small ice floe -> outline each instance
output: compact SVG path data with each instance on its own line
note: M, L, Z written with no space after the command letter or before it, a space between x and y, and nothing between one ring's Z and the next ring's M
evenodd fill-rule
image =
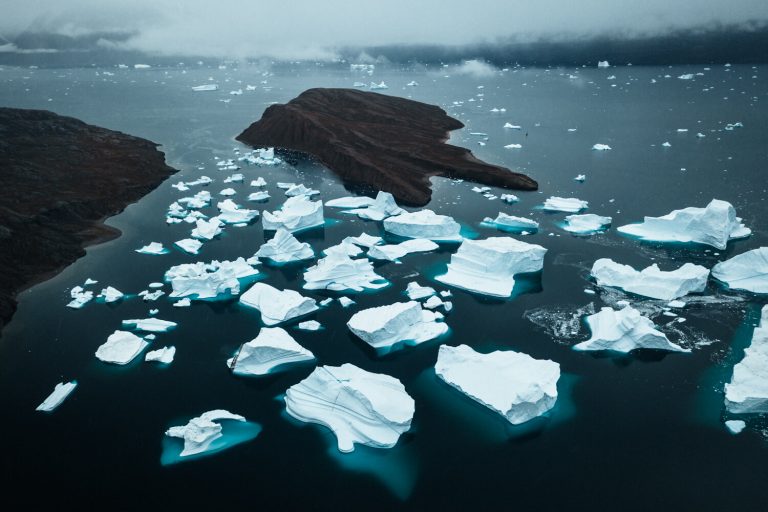
M583 174L578 174L574 179L574 181L581 182L583 183L586 179L586 176Z
M63 382L56 384L56 385L53 391L41 404L37 406L36 411L51 412L57 408L74 390L77 386L77 381L71 381L69 382Z
M222 233L222 222L218 217L214 217L209 220L199 219L196 220L196 227L191 232L191 236L197 239L210 240Z
M667 141L661 144L664 147L671 147L671 143L670 143Z
M470 189L474 192L484 194L490 191L491 187L486 186L480 187L475 186Z
M687 133L689 130L686 128L679 128L675 130L677 131L675 132L680 133Z
M368 372L346 362L340 367L326 366L317 367L309 377L289 388L285 394L286 412L296 420L323 425L336 435L338 450L345 453L354 451L355 443L377 448L391 448L396 444L401 434L409 430L416 406L399 380L388 375Z
M501 194L500 199L505 202L508 203L514 203L519 201L519 199L516 195L512 194Z
M577 234L595 234L606 230L612 221L612 217L601 216L593 214L583 214L581 215L569 215L565 217L565 223L562 227L566 231Z
M256 283L240 297L240 304L259 310L263 323L268 326L272 326L284 322L312 313L318 309L315 299L303 296L294 290L279 290L265 283Z
M268 184L267 183L264 178L260 176L260 177L255 180L250 181L250 186L255 187L264 187Z
M274 237L262 245L255 254L255 257L268 259L274 263L281 264L300 261L313 258L314 252L309 243L300 242L288 231L280 227L275 233Z
M150 351L145 354L145 362L157 362L163 364L171 364L175 356L176 350L175 346L167 346L160 349L154 351Z
M504 146L505 149L521 149L523 145L519 144L513 143Z
M203 244L199 240L188 238L174 242L175 245L187 253L197 255L199 251Z
M198 92L215 91L219 89L219 86L216 84L203 84L205 85L193 86L192 89L193 91Z
M409 254L419 252L427 252L439 249L439 245L429 239L411 239L398 244L375 245L368 250L367 255L371 259L395 261Z
M227 188L220 191L219 194L223 196L232 196L236 194L236 193L235 189L231 188Z
M97 358L104 362L122 365L128 364L150 344L142 338L130 332L117 330L110 335L105 343L99 346L95 354Z
M115 288L109 286L103 289L102 289L98 297L103 299L107 303L113 303L123 298L124 294Z
M207 207L210 203L212 197L210 192L206 190L202 190L197 193L193 196L180 198L176 201L179 205L183 205L188 208L197 209Z
M296 363L311 361L315 359L314 355L295 341L284 329L278 327L272 328L265 327L261 329L257 337L241 346L235 357L228 360L227 365L235 375L266 375L285 368Z
M157 255L161 255L166 254L170 251L164 248L162 244L157 242L151 242L151 243L140 248L135 250L135 252L143 254Z
M125 327L129 327L133 326L133 328L140 331L153 332L166 332L176 327L178 325L174 322L153 318L147 318L145 319L131 319L122 321L122 325Z
M728 431L732 434L736 435L742 432L746 426L746 423L742 420L728 420L724 422Z
M247 198L249 201L260 202L267 201L270 197L269 191L258 191L249 194Z
M236 173L229 176L222 181L225 183L239 183L243 182L245 176L241 173Z
M361 248L354 244L346 241L342 241L341 243L323 249L322 253L326 256L330 256L355 257L359 255L363 252Z
M375 349L389 349L402 344L415 345L434 339L448 332L448 326L439 320L440 318L436 313L422 309L422 305L414 300L409 302L399 303L366 309L356 312L347 323L349 330Z
M143 290L136 295L140 296L146 302L155 301L166 294L163 290L158 290L151 292L148 290Z
M754 329L750 346L745 349L743 359L734 365L732 378L729 383L725 383L725 407L732 414L757 414L768 413L768 305L762 307L760 325Z
M436 292L434 288L430 287L420 286L416 281L412 281L408 283L405 294L412 300L420 300L435 295Z
M599 61L597 65L598 68L607 68L611 66L607 60L605 61Z
M630 306L626 306L622 309L617 311L609 307L604 307L598 312L587 317L586 321L592 334L591 339L573 346L573 350L584 351L597 351L606 350L624 353L628 353L636 349L650 349L680 352L689 352L689 351L669 341L664 333L658 331L651 320L641 315L639 311Z
M236 89L238 90L233 90L228 93L231 95L238 95L238 96L243 94L243 93L242 89Z
M262 148L256 149L241 157L237 160L253 165L260 166L275 166L281 164L282 160L275 156L273 147L268 148Z
M407 238L423 238L435 241L462 241L460 233L461 226L452 217L438 214L428 209L412 212L408 212L385 219L383 223L384 229L392 234Z
M343 308L347 308L354 304L356 302L348 297L344 297L342 296L337 299L340 304Z
M700 132L699 131L696 135L697 138L705 138L706 136L706 135Z
M511 297L515 282L515 274L535 272L542 270L546 249L538 245L525 243L509 237L492 237L481 240L464 240L456 253L452 255L445 274L436 276L436 280L446 284L481 294L500 297Z
M740 128L744 126L741 122L737 122L735 123L729 123L723 128L727 131L732 131L736 128Z
M735 256L714 266L712 270L712 276L718 280L728 285L731 289L748 291L753 293L768 294L768 247L760 247Z
M341 208L351 208L344 211L343 213L357 215L359 218L367 220L380 221L388 217L404 213L404 210L398 206L392 194L387 192L379 191L375 199L369 202L361 200L362 206L342 206L354 204L356 202L349 200L357 198L342 198L326 203L329 206L335 206Z
M345 209L358 208L366 208L370 206L374 203L375 199L367 196L346 196L339 198L330 200L326 202L326 206Z
M369 86L370 91L371 90L377 90L388 89L388 87L383 80L379 83L371 82Z
M608 258L602 258L595 261L591 270L591 274L599 286L604 286L620 288L628 292L660 300L673 300L691 293L699 293L705 291L710 271L703 266L687 263L672 271L661 271L656 263L639 271L628 265L619 264Z
M321 329L323 325L319 322L314 320L310 320L308 321L300 322L297 326L298 329L306 331L317 331Z
M382 243L383 239L377 236L373 236L366 233L362 233L357 237L346 237L342 242L351 243L363 247L369 248Z
M184 439L184 447L179 456L184 457L199 454L209 451L212 451L219 448L212 446L215 441L223 437L223 428L221 422L227 420L242 422L246 421L244 417L224 410L213 410L205 413L198 417L192 419L185 425L172 427L167 430L165 435L171 437Z
M363 82L356 81L353 83L353 87L358 88L363 88L367 87L367 84Z
M352 259L341 250L337 252L332 252L327 256L317 261L316 265L308 268L304 273L305 283L302 288L309 290L325 289L335 291L342 291L351 290L357 292L380 289L389 285L388 281L374 271L372 263L366 259ZM359 250L355 245L349 244L349 246Z
M151 68L151 65L145 64L134 64L134 69L147 69Z
M508 215L500 211L495 219L489 217L485 217L482 224L494 227L502 231L517 233L525 231L530 233L539 230L539 223L531 219Z
M577 213L588 208L588 202L586 201L575 198L567 198L552 196L546 199L542 207L544 210L551 211L555 211L573 213Z
M592 150L601 151L605 151L613 149L609 146L610 145L599 143L597 143L593 145Z
M323 206L323 201L312 201L307 197L302 195L288 198L279 210L271 212L265 210L263 213L262 223L265 230L276 230L281 227L291 232L295 232L306 229L323 225L324 223Z
M72 299L66 306L70 308L76 309L80 309L87 303L91 301L94 297L93 291L86 291L83 287L79 286L74 286L70 291L70 298Z
M298 184L286 189L285 194L288 197L303 196L310 197L319 194L320 192L319 190L307 188L304 184Z
M415 81L410 81L410 82L405 85L411 87L412 87L420 85Z
M217 204L220 213L217 217L220 221L226 224L239 224L248 223L254 220L259 214L258 210L253 210L242 208L231 200L227 199Z
M625 225L617 228L618 232L648 241L665 242L699 243L712 246L722 250L726 248L728 241L735 239L748 237L751 233L750 229L744 226L730 203L721 200L713 199L705 208L691 207L673 211L661 217L645 217L642 223Z
M501 415L513 425L522 424L546 413L554 407L558 396L557 383L560 377L560 365L550 360L540 360L523 353L510 350L492 352L485 354L477 352L467 345L452 346L440 345L435 370L438 377L463 394Z
M690 80L694 79L695 75L693 74L684 74L680 75L676 78L683 80Z
M522 130L522 128L521 126L512 124L508 122L506 122L503 127L503 128L508 129L518 130Z
M169 297L175 298L180 297L188 297L192 299L212 299L224 294L238 295L240 291L240 279L251 278L258 275L259 271L255 269L242 257L232 261L221 261L214 260L209 263L199 262L173 266L167 270L164 277L166 281L170 282L173 290Z

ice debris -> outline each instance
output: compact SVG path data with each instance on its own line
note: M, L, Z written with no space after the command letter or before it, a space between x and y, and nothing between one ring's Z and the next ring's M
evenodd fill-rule
M102 290L98 297L103 298L106 303L113 303L123 298L124 294L120 291L113 287L108 286Z
M133 326L136 330L148 332L166 332L178 326L175 322L163 320L155 318L147 318L145 319L131 319L122 321L122 325L125 327L129 327Z
M238 295L240 291L240 279L256 276L260 273L250 265L242 257L232 261L221 261L214 260L209 263L200 262L177 265L168 269L165 274L165 280L171 283L173 290L170 297L189 297L193 299L211 299L224 294Z
M530 232L536 232L539 228L539 223L529 218L513 216L501 212L500 211L495 219L488 217L484 218L483 223L494 227L502 231L518 233L523 231Z
M367 253L367 257L379 260L383 260L396 261L405 256L411 253L420 252L427 252L436 250L440 247L436 243L430 240L417 238L405 241L399 244L375 245L370 248Z
M303 288L309 290L325 289L335 291L342 291L349 290L360 292L366 289L374 290L388 286L388 281L374 271L372 263L366 259L352 259L347 254L340 252L333 252L321 259L313 266L307 269L304 274L305 283ZM348 245L357 249L353 244L340 244Z

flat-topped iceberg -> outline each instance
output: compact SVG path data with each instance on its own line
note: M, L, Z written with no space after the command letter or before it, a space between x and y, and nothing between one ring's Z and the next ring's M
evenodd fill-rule
M256 338L242 345L236 357L228 360L226 365L237 375L265 375L291 364L314 360L314 355L295 341L284 329L278 327L272 328L265 327L261 329Z
M714 266L712 270L712 276L728 285L729 289L744 290L754 293L768 294L768 247L760 247L735 256Z
M144 319L131 319L122 321L122 325L128 327L132 326L137 330L149 332L167 332L178 325L174 322L153 318L146 318Z
M542 207L544 210L551 211L556 211L573 213L577 213L580 211L588 208L588 202L575 198L567 198L552 196L546 199Z
M557 383L560 377L560 367L558 363L548 360L537 360L526 354L510 350L493 352L485 354L477 352L467 345L452 346L440 345L435 370L438 377L462 393L506 418L513 425L521 424L544 414L554 407L558 396Z
M356 443L378 448L391 448L396 444L401 434L409 430L416 405L399 380L388 375L368 372L348 363L338 367L328 366L317 367L310 376L288 389L285 396L286 412L295 419L320 424L330 429L336 437L339 451L347 453L353 451Z
M488 217L484 218L483 223L495 227L500 230L518 233L525 231L528 232L536 232L539 228L539 223L529 218L514 216L499 212L495 219Z
M388 286L389 282L374 271L372 263L366 259L351 259L344 251L332 252L327 256L317 261L317 264L307 269L304 274L305 283L302 288L309 290L325 289L335 291L351 290L357 292L367 289L375 290Z
M435 288L420 286L417 282L413 281L408 283L406 290L406 295L412 300L418 300L426 298L436 294Z
M664 333L658 331L650 319L643 316L635 309L628 305L618 311L608 307L604 307L598 312L587 317L586 321L591 331L592 335L590 339L574 346L574 350L585 351L592 351L607 350L624 353L637 349L651 349L681 352L689 352L689 351L669 341Z
M171 267L165 274L165 280L171 283L173 290L170 296L174 298L179 297L189 297L193 299L212 299L225 294L238 295L240 291L240 280L258 275L259 271L255 269L242 257L232 261L220 261L215 260L208 263L199 262L188 264L183 264Z
M245 417L222 410L213 410L205 413L198 417L193 418L185 425L172 427L167 430L165 434L170 437L180 438L184 440L184 448L180 455L182 457L198 454L211 450L211 444L216 440L223 437L221 421L226 420L231 420L241 422L246 422Z
M275 263L286 263L306 260L314 257L314 252L309 243L299 242L287 229L279 228L272 239L263 244L254 255L259 258L266 258Z
M105 362L124 365L129 363L150 344L142 338L130 332L117 330L110 335L105 343L99 346L95 354L98 359Z
M405 211L398 206L392 194L387 192L379 191L375 199L370 201L370 198L342 198L326 203L329 206L333 206L339 208L350 208L343 213L356 215L362 219L380 221L388 217L401 214ZM365 199L358 201L353 201L356 199ZM354 206L357 202L358 206Z
M534 272L541 270L546 251L544 247L519 241L509 237L491 237L483 240L464 240L456 253L452 255L446 274L435 277L440 282L478 293L501 297L510 297L515 283L514 274Z
M36 411L50 412L57 408L74 390L78 386L76 381L65 382L57 383L53 391L41 404L37 406Z
M367 253L367 256L374 259L395 261L411 253L422 252L427 252L439 249L439 246L434 242L428 239L410 239L399 244L377 245L371 246Z
M196 255L199 251L203 244L198 240L191 238L187 238L174 242L175 245L187 253Z
M255 219L259 214L258 210L253 210L242 208L230 199L227 199L218 203L217 206L220 212L217 219L226 224L239 224L248 223Z
M354 314L347 323L348 328L357 336L373 347L379 349L385 349L401 343L416 345L436 338L448 331L448 327L445 323L437 321L442 317L433 312L423 309L421 304L415 301L410 301L361 310Z
M272 212L264 211L262 221L265 230L276 230L282 227L288 231L293 232L319 226L324 225L323 205L322 201L311 201L306 195L299 195L287 199L279 210Z
M760 324L754 330L750 346L744 350L744 358L734 366L731 381L725 385L725 404L728 411L735 414L757 414L768 413L768 305L762 307Z
M423 238L438 241L461 241L460 226L452 217L437 214L431 210L426 209L413 212L408 212L385 219L383 224L386 231L395 235L408 238Z
M314 298L305 297L293 290L287 289L282 291L264 283L256 283L240 297L240 302L244 305L260 310L262 320L266 325L271 326L311 313L319 309Z
M593 234L604 230L613 222L611 217L595 215L596 214L582 214L580 215L569 215L565 217L565 223L562 228L566 231L577 234Z
M643 240L661 242L673 242L706 244L722 250L726 248L728 241L749 236L752 232L742 224L731 204L725 201L714 199L704 208L690 207L674 211L661 217L645 217L642 223L622 226L616 229L621 233L637 237Z
M628 292L656 299L670 301L691 293L699 293L705 291L709 274L709 270L702 266L688 263L673 271L661 271L656 263L639 272L629 265L620 264L608 258L602 258L595 261L591 270L591 274L599 286L604 286L620 288Z
M134 251L138 253L154 255L160 255L167 254L169 251L165 249L162 243L152 242Z
M150 351L145 354L145 361L150 362L157 362L163 364L168 364L172 363L175 356L176 350L175 346L166 346L161 349Z

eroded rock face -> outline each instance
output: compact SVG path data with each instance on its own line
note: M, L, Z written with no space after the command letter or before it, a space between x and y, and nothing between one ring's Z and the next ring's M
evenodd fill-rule
M175 171L164 163L164 154L156 149L156 144L147 140L87 124L73 118L60 116L49 111L0 108L0 200L0 327L9 320L15 308L14 294L26 285L51 275L85 254L83 246L113 239L119 232L102 224L103 219L118 213L127 205L147 194Z
M274 146L312 154L346 182L392 193L399 202L420 206L427 204L431 196L429 177L436 176L465 179L487 185L523 190L536 190L538 186L533 179L500 166L487 164L475 158L469 150L445 143L449 131L462 128L462 123L450 117L439 107L401 98L349 89L318 88L307 90L286 104L268 106L260 120L254 123L238 136L237 140L256 147Z

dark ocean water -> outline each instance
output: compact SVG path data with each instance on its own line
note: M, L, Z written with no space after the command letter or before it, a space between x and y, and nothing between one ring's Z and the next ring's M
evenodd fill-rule
M124 232L119 239L100 245L52 279L20 294L18 311L0 339L0 391L3 497L87 509L197 509L213 506L231 509L343 510L596 509L764 510L768 499L768 421L751 417L746 431L735 437L724 429L723 386L748 340L763 298L729 292L712 283L705 299L683 311L687 321L669 338L693 349L691 354L599 356L575 352L569 346L590 336L584 327L564 340L548 331L580 307L614 305L621 293L587 294L589 267L601 256L642 268L656 261L666 271L688 261L708 265L768 243L768 83L763 66L578 69L512 69L483 76L461 74L455 69L379 69L370 77L341 67L285 65L267 71L256 68L200 69L194 66L163 69L25 69L6 67L0 71L0 106L45 109L157 141L179 174L107 222ZM151 241L171 243L188 236L189 224L165 225L165 209L177 198L197 191L179 193L170 184L205 174L217 180L207 187L213 194L230 185L239 192L233 199L245 205L250 180L264 175L272 198L251 208L275 210L284 198L276 182L295 182L319 189L324 200L350 194L331 172L309 161L272 168L243 167L244 184L224 184L213 157L233 158L234 138L272 102L286 102L309 87L346 87L371 80L387 82L389 93L440 105L466 124L449 142L470 147L479 158L522 170L540 182L539 192L514 192L521 201L510 206L470 191L474 184L435 179L431 210L452 216L480 237L503 234L479 223L500 211L539 220L541 231L523 239L548 248L543 273L526 280L514 299L498 301L454 289L447 338L380 356L350 333L344 324L355 310L399 301L409 280L445 289L432 278L442 272L456 246L404 257L402 264L377 263L377 271L393 283L382 291L353 296L358 305L346 310L335 304L311 316L325 326L319 333L286 329L324 365L348 363L399 378L417 404L412 428L392 450L358 447L353 454L339 454L332 434L320 426L301 424L285 415L281 394L312 371L311 364L259 379L235 378L224 364L240 344L255 337L261 325L258 313L231 301L193 303L192 308L172 308L167 296L152 304L133 298L114 305L90 303L81 310L66 309L70 288L90 279L136 294L176 263L250 257L265 240L260 221L245 228L228 227L222 238L206 243L197 258L175 250L157 258L133 252ZM507 348L561 363L558 403L549 416L517 428L440 382L433 370L439 343L465 343L482 352ZM535 208L551 195L588 199L591 213L613 216L613 227L688 206L705 206L713 197L731 202L754 234L721 250L642 243L609 232L591 237L573 237L556 226L566 214L549 214ZM217 407L241 414L263 427L257 438L206 458L161 466L164 430ZM176 345L176 359L167 369L138 360L122 368L102 363L92 355L125 318L144 318L152 307L161 309L157 317L178 322L178 329L158 336L153 348ZM342 220L298 235L318 251L350 235L379 234L381 226L325 208L326 218ZM52 415L34 410L60 380L78 379L79 387ZM270 285L301 290L303 266L261 267ZM217 92L193 93L190 88L211 78L222 87ZM610 144L611 152L591 151L594 143ZM484 147L469 131L489 134ZM504 122L522 125L522 131L502 129ZM339 294L302 291L318 299ZM677 80L678 75L701 72L692 80ZM503 149L509 143L522 143L520 151ZM660 315L653 317L662 326L671 319ZM39 490L31 495L20 492L31 485ZM744 126L725 131L727 122ZM586 173L583 185L572 179Z

